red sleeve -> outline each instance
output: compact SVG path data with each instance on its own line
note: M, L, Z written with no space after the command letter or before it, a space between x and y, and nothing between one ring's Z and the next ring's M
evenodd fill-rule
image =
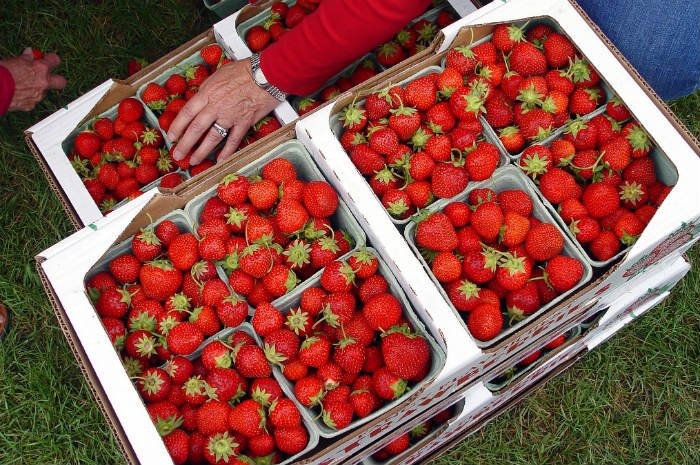
M14 95L15 87L14 79L8 69L0 65L0 116L4 115L7 111Z
M413 19L423 13L430 6L431 0L323 0L317 10L261 53L261 67L268 80L285 92L296 95L308 95L318 90L327 80L357 59L389 39Z

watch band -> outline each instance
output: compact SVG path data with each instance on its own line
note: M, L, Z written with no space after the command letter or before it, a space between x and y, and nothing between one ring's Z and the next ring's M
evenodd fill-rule
M284 92L274 85L268 82L264 76L260 67L260 53L254 53L250 58L250 62L253 79L256 84L280 102L282 102L286 99L288 94ZM259 80L258 76L262 76L263 80Z

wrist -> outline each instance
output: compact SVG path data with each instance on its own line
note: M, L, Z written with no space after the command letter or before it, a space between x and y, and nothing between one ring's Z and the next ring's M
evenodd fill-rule
M260 55L257 52L250 57L250 68L251 74L256 85L265 91L279 102L283 102L287 98L288 94L280 89L276 86L268 81L260 65Z

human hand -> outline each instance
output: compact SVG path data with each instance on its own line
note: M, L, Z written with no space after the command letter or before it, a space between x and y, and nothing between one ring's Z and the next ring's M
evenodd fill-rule
M52 74L52 69L59 65L61 61L59 56L54 53L48 53L41 58L35 59L31 48L26 48L22 54L16 57L0 60L0 64L9 70L15 82L15 91L11 102L8 111L30 111L43 99L47 91L53 89L62 90L66 85L66 80L62 75Z
M195 165L201 162L222 140L222 136L211 126L215 123L229 130L227 141L219 154L219 162L231 156L237 148L250 127L279 105L278 101L255 83L251 74L249 59L227 63L210 76L202 85L196 94L188 100L171 124L167 136L172 141L177 141L173 151L173 156L177 161L185 158L199 140L199 146L192 152L190 163Z

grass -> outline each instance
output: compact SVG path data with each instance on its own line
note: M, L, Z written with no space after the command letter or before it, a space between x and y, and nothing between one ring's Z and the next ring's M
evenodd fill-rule
M33 256L72 233L72 227L23 139L24 130L110 77L124 77L127 60L137 55L152 61L209 27L217 19L197 0L122 0L115 2L77 0L70 9L60 0L5 0L0 17L0 56L15 55L28 45L59 52L64 60L59 70L70 82L62 93L51 93L34 112L9 114L0 121L0 222L5 228L0 247L0 297L12 310L12 329L0 343L0 464L119 464L125 461L61 332L35 270ZM437 465L460 464L601 463L694 463L692 458L700 456L698 396L698 319L695 311L700 297L700 275L697 266L674 291L670 299L507 413L436 460ZM700 134L700 92L671 106L696 136ZM700 259L697 248L690 254L693 261Z

